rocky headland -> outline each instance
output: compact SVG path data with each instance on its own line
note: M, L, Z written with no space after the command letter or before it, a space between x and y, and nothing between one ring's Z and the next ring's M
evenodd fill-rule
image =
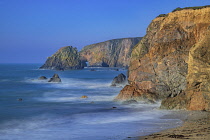
M50 57L48 57L44 65L39 68L41 69L46 69L61 70L82 69L86 66L87 66L86 62L88 62L88 66L93 67L123 67L127 68L129 66L131 51L134 46L141 40L141 37L137 37L133 38L126 38L109 40L104 42L94 44L83 47L83 48L79 53L76 47L69 46L60 48L57 52Z
M137 37L133 38L126 38L109 40L104 42L94 44L86 46L80 51L80 54L81 60L89 63L89 66L96 67L128 67L129 65L131 52L133 48L141 39L141 37Z
M147 29L147 33L137 45L133 49L131 54L129 70L128 71L128 77L129 85L125 86L124 88L116 98L117 100L144 99L148 99L153 101L162 100L161 108L166 109L177 109L200 110L210 111L210 37L210 7L200 7L195 9L191 8L179 9L167 14L162 14L153 20Z
M84 68L85 65L80 59L79 53L76 47L68 46L60 48L55 54L54 54L50 57L48 57L44 65L39 68L42 69L46 69L63 70L67 70L71 69L75 70L76 69L80 69Z

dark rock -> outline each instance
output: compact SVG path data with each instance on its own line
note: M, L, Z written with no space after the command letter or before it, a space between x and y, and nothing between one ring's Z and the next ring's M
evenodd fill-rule
M111 84L111 86L119 86L127 84L126 83L126 76L125 75L121 73L122 74L120 74L114 78Z
M39 80L46 80L48 78L44 76L42 76L37 79Z
M52 78L49 78L51 79L47 82L58 82L56 83L61 82L61 80L59 76L57 75L59 74L54 74Z
M16 100L21 101L24 99L20 98Z
M118 107L113 107L111 108L116 109Z
M172 134L174 135L170 135L167 137L179 139L182 139L186 136L182 135L178 135Z

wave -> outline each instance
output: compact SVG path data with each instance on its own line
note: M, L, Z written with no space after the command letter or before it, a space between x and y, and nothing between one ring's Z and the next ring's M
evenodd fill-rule
M104 124L119 123L134 122L138 121L153 120L158 119L162 116L168 114L168 112L164 111L157 111L153 110L137 112L133 112L123 111L121 109L121 113L117 112L119 113L94 113L84 114L84 116L81 116L81 114L73 116L79 118L79 122L77 123L88 124ZM149 123L150 123L150 121L146 122ZM94 116L98 116L97 117L93 117ZM91 119L91 121L90 122L90 117ZM93 116L91 117L89 116Z
M61 91L55 91L53 92L45 92L42 97L36 98L35 99L39 101L46 102L72 102L77 103L86 102L84 103L91 102L97 102L108 101L112 101L114 99L115 95L98 95L84 94L89 97L84 99L80 97L84 95L80 92L79 93L71 92L73 93L69 92L65 92L61 93Z
M89 89L104 88L108 87L110 86L110 82L105 82L97 80L86 79L82 79L66 78L62 78L62 83L54 86L57 86L55 87L66 88L80 88L85 89L83 88Z
M63 81L60 83L49 83L48 80L50 79L43 80L33 79L27 78L27 79L22 82L24 82L38 84L47 84L48 86L52 86L56 88L69 89L90 89L105 88L110 87L111 83L111 80L101 81L103 80L97 79L84 79L68 78L64 78L60 79Z
M131 110L127 110L121 111L113 110L112 111L89 113L84 113L64 115L58 115L46 114L38 116L34 116L30 119L16 120L11 121L1 124L0 131L1 139L10 139L19 140L27 138L34 140L41 139L50 140L65 139L63 140L76 139L80 140L95 139L104 140L109 139L114 140L123 139L128 136L136 136L140 135L140 130L144 134L153 131L158 130L162 130L168 127L169 120L159 118L169 113L166 111L155 110L151 110L140 112L131 112ZM181 122L178 120L170 120L171 125L178 126Z

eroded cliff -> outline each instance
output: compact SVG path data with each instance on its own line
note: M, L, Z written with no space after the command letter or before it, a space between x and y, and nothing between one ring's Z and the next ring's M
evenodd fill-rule
M193 9L185 9L173 12L166 15L155 18L147 28L147 33L139 43L132 50L129 70L128 74L129 74L128 80L130 85L126 86L116 98L120 100L149 98L151 100L164 99L161 107L171 109L175 108L179 109L202 110L210 110L210 52L210 7L206 7L195 10Z
M84 63L83 65L80 59L79 54L77 50L77 48L70 46L66 46L61 48L54 54L50 57L48 57L44 65L39 68L42 69L48 69L63 70L76 69L80 69L84 68Z
M110 67L128 67L130 60L131 51L132 49L141 39L140 37L135 37L137 38L130 38L116 39L103 42L90 45L86 46L80 51L81 59L81 60L89 63L89 66Z

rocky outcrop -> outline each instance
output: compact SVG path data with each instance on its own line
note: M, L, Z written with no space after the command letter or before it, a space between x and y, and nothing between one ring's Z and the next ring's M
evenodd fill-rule
M161 108L170 109L178 108L176 109L202 110L206 110L210 111L210 44L210 6L205 8L201 8L197 10L191 9L183 9L180 11L175 11L164 16L160 16L153 20L147 29L147 33L139 43L134 47L132 51L128 76L129 85L125 86L121 92L115 99L130 99L143 98L148 96L157 99L163 100L162 103Z
M46 69L63 70L76 69L80 69L84 68L84 66L80 59L79 54L77 50L77 48L70 46L66 46L68 47L63 47L58 50L57 52L47 59L44 65L39 68L42 69Z
M60 76L59 78L58 74L54 74L52 78L49 78L51 79L47 82L53 82L60 83L61 81Z
M118 101L127 101L131 100L142 101L146 101L148 103L154 103L156 102L158 98L157 95L149 91L144 90L135 88L134 86L130 85L126 85L121 91L118 96L113 100Z
M42 76L37 79L39 80L47 80L47 77L43 76Z
M130 57L132 48L142 39L139 37L135 37L137 38L130 38L116 39L103 42L86 46L80 51L81 59L81 60L89 63L89 66L104 67L128 67L129 65Z
M127 80L125 75L121 73L122 74L120 74L114 78L111 84L111 86L124 86L126 84Z

